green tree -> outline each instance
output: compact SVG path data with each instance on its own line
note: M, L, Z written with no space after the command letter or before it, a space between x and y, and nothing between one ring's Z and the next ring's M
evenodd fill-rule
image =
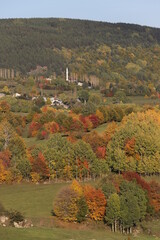
M78 95L79 95L79 99L83 102L86 103L88 101L89 97L89 92L86 90L81 90Z
M106 213L105 219L110 225L111 223L112 229L112 231L117 231L117 225L120 218L120 199L118 194L116 193L112 194L111 194L107 202Z
M88 209L86 201L84 197L85 196L82 196L78 199L77 204L78 208L77 217L77 221L80 222L84 221L86 217Z
M120 192L121 196L123 196L124 200L127 196L127 199L131 198L132 197L128 197L130 193L133 197L135 203L136 202L139 209L139 220L145 219L144 218L146 214L147 206L147 201L145 193L142 189L142 188L137 185L136 182L132 182L122 181L121 185L120 186ZM129 206L129 210L130 212L130 208ZM127 201L129 200L126 200Z
M132 233L132 227L136 225L139 222L140 218L140 209L138 205L137 198L132 193L128 192L124 194L120 197L120 206L121 210L120 214L121 218L121 221L122 233L125 229L128 233L128 229L130 233L131 231Z
M139 173L149 173L147 174L156 173L160 173L160 161L158 160L160 155L160 127L159 129L160 123L160 113L153 110L149 110L145 112L133 113L128 116L124 118L119 128L116 129L114 134L112 138L107 147L107 161L111 169L115 171L135 171Z

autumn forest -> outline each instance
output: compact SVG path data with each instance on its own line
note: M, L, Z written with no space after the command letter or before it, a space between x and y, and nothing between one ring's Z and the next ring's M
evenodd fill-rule
M100 229L123 239L131 239L136 233L142 239L157 239L149 236L160 237L159 231L152 227L154 222L159 222L160 212L160 68L160 29L130 24L115 24L99 22L76 20L47 18L49 19L16 19L0 20L0 185L0 229L6 228L30 228L35 227L38 232L41 227L50 228L63 227L72 229L74 224L79 229ZM34 199L30 200L30 206L25 210L24 200L28 195L30 199L32 187L36 189L38 197L38 191L47 191L36 200L42 203L42 210L38 208L38 214L34 216L29 213L35 210ZM51 187L56 188L51 204L49 199ZM11 190L13 195L13 207L9 195ZM19 196L20 202L19 207L14 197ZM21 185L23 190L17 192Z

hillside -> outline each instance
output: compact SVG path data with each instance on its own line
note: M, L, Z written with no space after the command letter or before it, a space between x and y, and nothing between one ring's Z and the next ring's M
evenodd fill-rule
M14 69L18 71L22 74L26 74L37 67L37 65L43 66L47 66L47 70L46 75L50 75L54 73L58 76L63 75L67 65L74 78L84 79L89 76L93 76L99 79L102 85L106 82L124 83L143 81L158 83L160 79L160 71L159 67L160 59L160 29L145 27L129 24L115 24L82 20L58 19L51 18L47 19L16 19L0 20L0 68Z

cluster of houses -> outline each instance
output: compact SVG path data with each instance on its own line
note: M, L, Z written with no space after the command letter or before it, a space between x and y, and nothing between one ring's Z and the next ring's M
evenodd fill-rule
M62 102L63 101L55 97L51 97L49 98L43 97L44 101L47 102L48 98L51 104L49 105L54 106L60 106L66 109L68 109L68 106ZM18 93L16 93L12 95L12 97L17 98L23 97L22 96L22 95ZM6 94L2 93L0 93L0 98L2 98L6 96ZM38 97L32 97L32 101L36 100Z
M55 97L51 97L49 98L43 97L43 99L46 103L47 102L48 98L51 103L50 105L53 106L60 106L66 109L68 109L68 106L62 102L63 101ZM32 100L33 101L37 99L37 97L33 97Z

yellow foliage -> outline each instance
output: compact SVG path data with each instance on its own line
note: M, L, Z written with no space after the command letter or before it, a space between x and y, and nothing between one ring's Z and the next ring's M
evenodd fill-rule
M62 189L58 196L57 197L54 203L54 212L56 215L56 216L65 221L76 221L77 219L78 208L77 203L78 197L75 191L70 187L65 187L67 188Z
M0 183L5 183L3 182L7 183L11 183L12 181L12 175L10 171L5 169L4 165L3 164L2 160L0 160Z
M39 182L40 178L40 175L38 173L34 172L32 172L31 175L32 182L35 183Z
M80 198L83 194L83 189L79 182L75 179L72 181L71 187L78 195Z
M98 110L96 111L96 115L99 119L101 124L104 123L104 116L102 112Z

